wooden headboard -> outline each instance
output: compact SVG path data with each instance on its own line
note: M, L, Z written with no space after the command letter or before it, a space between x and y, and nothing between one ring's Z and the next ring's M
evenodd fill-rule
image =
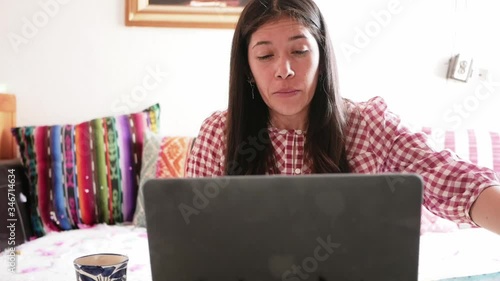
M10 129L16 126L16 99L14 95L0 93L0 159L9 159L16 158L17 154L17 146L14 139L11 134Z

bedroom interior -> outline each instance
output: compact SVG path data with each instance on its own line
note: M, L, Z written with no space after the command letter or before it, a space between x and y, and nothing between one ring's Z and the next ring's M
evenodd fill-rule
M67 274L74 274L71 262L75 257L101 249L130 254L129 279L150 281L147 241L140 187L150 177L183 177L183 165L202 122L211 112L227 107L227 86L232 28L190 27L126 26L126 1L99 1L43 0L38 2L3 1L0 5L0 15L9 24L1 26L0 55L0 104L0 196L8 199L8 171L14 169L19 223L14 233L0 230L1 251L7 247L9 235L15 235L17 274L7 272L9 257L6 250L0 254L0 279L17 280L63 280ZM497 14L500 4L492 0L449 0L441 1L383 0L355 2L316 0L327 18L337 56L342 95L359 102L378 94L414 129L427 131L438 147L454 150L463 158L500 172L500 131L498 106L500 102L500 43L493 38L500 20ZM95 120L118 123L121 118L135 118L142 136L128 145L135 150L130 159L138 159L128 180L137 186L123 191L123 210L115 211L107 205L101 205L97 194L72 209L60 210L55 202L59 199L69 203L69 194L43 193L43 187L32 183L33 172L27 171L21 158L28 150L19 147L11 131L12 127L44 129L47 135L55 125L66 126L75 132L82 127L96 129ZM423 228L420 267L423 280L461 280L469 276L470 280L500 280L500 239L485 231L439 219L424 209L425 224ZM459 53L472 68L467 81L448 78L452 59ZM84 153L74 155L74 161L96 153L93 146L82 144ZM8 205L2 204L0 218L7 222ZM85 215L92 201L98 208L89 216ZM24 130L18 132L17 137L35 136ZM66 223L56 218L61 212L68 216ZM94 141L101 136L96 133L83 138ZM82 172L87 170L75 164L74 171ZM74 220L75 211L80 217L80 224ZM43 151L45 146L32 149ZM95 165L109 169L109 165Z

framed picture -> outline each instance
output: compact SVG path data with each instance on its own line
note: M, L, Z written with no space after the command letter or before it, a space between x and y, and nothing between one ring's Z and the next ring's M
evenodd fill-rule
M241 12L243 8L249 0L229 0L225 1L205 0L126 0L126 25L131 26L177 27L200 28L234 28Z

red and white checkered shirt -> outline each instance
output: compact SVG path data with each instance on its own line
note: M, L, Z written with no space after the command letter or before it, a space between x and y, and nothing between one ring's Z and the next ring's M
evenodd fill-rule
M369 174L394 172L399 173L416 173L422 176L425 182L423 200L424 206L438 215L459 223L473 223L469 214L471 206L482 191L487 187L500 184L493 170L479 167L461 159L449 150L437 151L433 149L426 134L419 132L415 133L403 126L399 117L390 111L382 98L376 97L366 102L348 104L348 113L346 135L346 146L347 158L352 172ZM219 111L214 113L204 121L187 162L186 177L201 177L222 176L224 172L224 164L226 111ZM310 174L311 170L304 159L304 146L306 134L300 130L281 130L274 128L267 128L275 151L276 168L283 174L293 175ZM241 144L243 153L246 144Z

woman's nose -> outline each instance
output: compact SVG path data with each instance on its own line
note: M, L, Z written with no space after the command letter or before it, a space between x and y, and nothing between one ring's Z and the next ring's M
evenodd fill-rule
M286 79L294 76L296 74L295 73L292 68L290 61L288 58L282 58L277 61L277 68L275 77L278 78L282 79Z

